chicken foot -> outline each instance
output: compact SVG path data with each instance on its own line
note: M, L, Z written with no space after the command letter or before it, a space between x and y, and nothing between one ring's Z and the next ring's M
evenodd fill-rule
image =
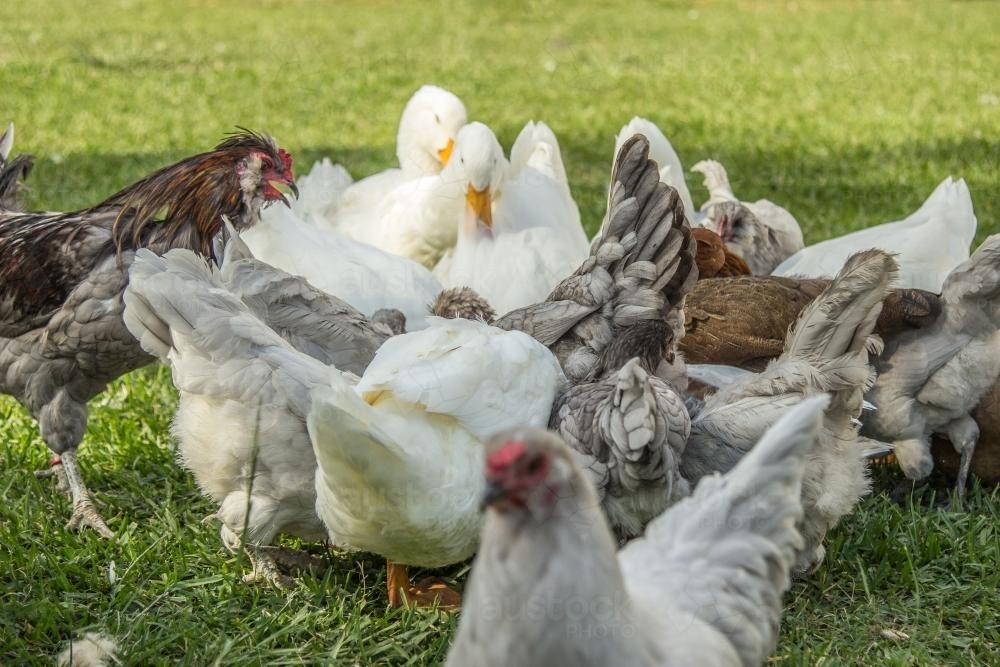
M113 539L114 535L96 509L91 495L82 478L74 450L68 450L53 461L49 469L35 472L37 477L55 477L58 489L66 493L71 500L73 507L72 515L65 526L67 530L78 530L86 527L93 528L102 538Z
M410 580L407 566L387 560L387 575L388 597L390 605L394 607L405 606L409 607L413 606L427 608L432 607L436 604L439 610L449 612L459 611L461 604L461 594L448 587L441 579L434 577L427 577L414 584Z
M283 573L279 566L283 566L292 571L306 571L319 572L325 569L325 564L322 559L302 551L278 546L251 546L247 545L246 551L253 567L252 572L244 576L243 581L247 583L255 583L265 581L280 589L295 587L296 579Z

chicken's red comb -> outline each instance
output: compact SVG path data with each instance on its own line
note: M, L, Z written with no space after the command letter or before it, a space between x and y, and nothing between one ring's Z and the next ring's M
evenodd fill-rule
M525 442L518 440L508 440L502 444L499 448L489 454L487 458L487 474L498 474L504 471L517 460L524 455L527 450L527 446Z
M278 154L284 166L285 173L290 177L293 175L292 166L293 159L290 153L280 147L278 150Z

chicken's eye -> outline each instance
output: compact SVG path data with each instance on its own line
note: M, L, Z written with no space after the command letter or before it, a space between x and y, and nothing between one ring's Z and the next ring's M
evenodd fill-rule
M544 457L538 456L531 460L528 464L526 468L526 472L530 474L534 474L539 472L543 468L544 462Z

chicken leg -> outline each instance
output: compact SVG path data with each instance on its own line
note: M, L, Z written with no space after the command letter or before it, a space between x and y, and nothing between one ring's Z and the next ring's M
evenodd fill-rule
M266 580L280 590L295 587L296 579L281 572L279 564L294 572L303 571L321 572L325 567L323 560L306 552L279 546L255 546L247 545L246 551L253 567L252 572L244 576L244 583L254 583Z
M102 538L113 539L114 535L96 509L91 495L84 482L77 462L75 450L68 450L53 459L49 469L35 472L37 477L56 477L59 489L67 492L73 504L73 512L66 526L66 530L78 530L85 527L93 528Z
M440 578L431 577L425 578L415 584L410 583L407 566L387 560L387 575L388 597L391 606L396 607L402 606L431 607L436 604L439 610L449 612L459 611L461 605L461 595L447 586Z
M968 414L953 421L946 427L947 434L955 449L959 453L960 459L955 489L956 495L960 503L964 499L973 456L980 433L977 422Z

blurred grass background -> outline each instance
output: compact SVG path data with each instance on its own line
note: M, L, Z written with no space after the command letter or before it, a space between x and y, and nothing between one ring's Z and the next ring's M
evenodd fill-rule
M471 117L491 125L507 148L527 119L547 121L559 137L574 194L591 233L601 221L614 135L635 114L658 122L687 166L710 156L723 162L741 199L769 198L787 207L803 225L808 242L909 214L949 174L968 179L983 236L996 232L1000 175L1000 9L989 2L594 2L574 5L544 0L516 2L194 2L7 0L0 32L0 123L17 122L16 149L38 156L29 194L31 208L68 209L89 205L169 161L209 148L237 125L271 131L295 156L299 174L326 154L359 177L393 164L397 120L407 98L423 82L446 86L464 99ZM386 611L380 560L331 553L331 572L289 593L246 587L238 581L246 563L222 550L214 525L201 522L213 510L174 462L167 427L176 401L167 371L152 368L125 378L95 402L82 459L85 474L120 542L62 533L68 505L30 472L48 459L34 424L12 400L0 397L0 663L47 664L60 642L87 628L103 627L122 638L127 664L427 664L443 658L455 619L421 612ZM1000 555L996 497L976 491L965 513L940 512L917 502L900 507L878 493L831 536L826 567L792 592L776 661L791 664L997 664L1000 630L995 609ZM696 180L691 184L696 203L705 194Z

